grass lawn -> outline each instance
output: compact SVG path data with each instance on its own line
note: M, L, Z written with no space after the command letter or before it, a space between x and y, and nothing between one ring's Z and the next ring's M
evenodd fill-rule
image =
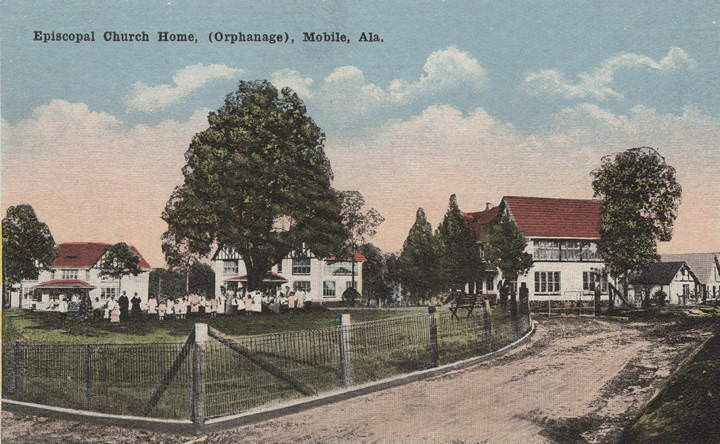
M720 334L716 333L692 360L686 363L663 389L661 393L652 403L648 405L640 418L626 430L622 442L632 442L651 443L655 442L702 443L717 443L720 438Z
M2 312L3 340L22 337L30 341L41 342L110 343L171 342L181 341L188 333L195 322L204 322L231 336L243 336L308 329L318 329L336 326L339 312L320 308L314 308L308 310L282 314L268 313L245 315L228 315L218 316L214 319L200 315L183 320L160 320L148 318L118 323L111 323L106 320L77 321L74 317L74 313L69 313L63 318L62 314L51 312L31 312L16 310ZM367 309L350 311L352 323L390 318L424 312Z

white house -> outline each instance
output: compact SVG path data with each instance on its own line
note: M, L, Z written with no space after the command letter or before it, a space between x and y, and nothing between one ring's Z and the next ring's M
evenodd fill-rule
M648 268L630 279L631 291L630 296L634 298L636 303L641 302L643 297L648 293L652 298L658 290L665 291L669 304L685 305L698 302L701 298L699 291L701 287L700 282L686 262L682 261L666 262L651 263Z
M41 271L37 280L23 280L18 290L11 294L11 307L40 310L54 310L62 297L69 302L77 302L82 293L88 292L94 308L98 308L104 305L110 297L118 297L119 280L99 276L99 263L106 252L111 245L105 243L72 242L60 244L57 257L49 270ZM130 248L140 259L139 264L142 272L136 276L124 276L121 281L121 291L125 291L130 299L137 292L143 303L147 302L148 294L150 266L135 247Z
M720 261L718 257L720 253L691 253L687 254L670 254L661 256L661 262L685 262L700 282L702 294L706 299L711 299L715 300L720 299Z
M265 282L271 285L283 287L287 286L295 291L304 290L310 295L313 301L339 301L344 291L353 284L352 258L341 260L333 258L319 258L308 252L303 254L292 253L277 265L273 266L271 272L267 275ZM213 256L215 276L215 293L218 297L221 293L221 288L232 290L243 287L247 281L246 267L239 254L227 248L217 250ZM358 251L355 255L355 287L362 295L362 265L367 259Z
M597 244L600 238L601 212L601 201L592 200L505 196L497 207L487 208L483 211L465 214L466 221L475 235L481 251L484 245L487 225L496 219L502 217L514 222L528 241L526 252L532 254L534 263L527 274L519 277L514 284L517 289L522 281L526 283L531 300L576 300L583 296L586 300L592 296L596 285L600 285L603 299L607 299L608 281L604 265L598 253ZM489 270L481 288L486 293L493 294L501 277L497 270Z

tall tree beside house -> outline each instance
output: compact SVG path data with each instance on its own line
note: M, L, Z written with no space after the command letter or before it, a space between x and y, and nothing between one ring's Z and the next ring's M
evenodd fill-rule
M57 248L49 227L38 219L31 205L27 203L8 207L5 216L2 220L2 264L3 286L3 305L8 306L10 302L10 289L25 279L33 280L38 278L40 271L47 269L51 266L57 255Z
M190 244L187 239L182 239L167 230L162 237L162 241L161 248L168 266L172 270L182 271L185 277L185 294L190 294L190 269L197 261L197 256L193 251Z
M389 270L386 257L379 248L369 242L360 246L359 251L365 256L366 260L363 264L363 296L369 302L371 299L379 302L387 302L392 299L393 287L389 275Z
M602 157L601 167L592 171L594 196L602 199L602 214L601 237L598 248L610 274L620 278L623 288L623 293L627 301L629 274L641 271L651 263L658 260L657 249L657 241L671 241L673 228L681 198L682 190L676 178L676 172L654 148L641 147ZM644 306L649 304L649 294L643 300Z
M399 261L399 277L403 288L409 292L413 303L423 302L438 291L441 283L439 275L438 252L437 244L432 232L432 228L426 217L423 208L418 208L416 215L416 220L411 228L403 246Z
M121 288L122 278L130 275L137 276L142 271L139 266L140 259L138 255L132 251L128 245L123 242L119 242L110 246L105 253L102 258L99 265L99 275L108 277L118 280L118 294L121 294Z
M355 265L356 267L355 254L361 245L365 243L376 234L377 228L385 219L375 208L365 209L365 199L359 191L339 191L339 199L341 203L341 210L342 220L348 234L348 237L346 245L352 259L352 287L356 289L355 278Z
M526 252L527 241L523 234L514 222L505 217L500 217L489 225L487 233L487 241L485 251L485 257L488 263L498 268L502 274L503 279L507 282L516 280L518 276L523 275L532 267L533 261L532 255ZM510 309L513 316L517 311L517 301L515 288L511 287L510 298Z
M329 256L340 250L348 234L342 223L341 208L337 192L331 188L332 172L329 161L324 152L325 134L306 113L305 105L290 88L279 91L268 81L240 81L236 91L227 95L223 106L208 115L209 127L194 136L185 155L184 182L174 190L162 215L172 235L187 241L191 251L201 256L207 255L213 246L229 248L240 254L246 266L249 289L259 289L267 272L291 252L307 249L319 257Z
M458 205L456 195L452 194L449 201L449 206L444 218L437 230L436 235L439 252L439 262L442 280L444 286L454 290L463 290L466 284L476 281L483 269L481 257L472 233L466 224Z

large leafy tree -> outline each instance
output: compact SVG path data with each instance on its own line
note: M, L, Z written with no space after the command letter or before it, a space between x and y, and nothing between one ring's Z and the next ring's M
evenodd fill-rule
M600 168L592 171L594 196L602 199L602 214L601 237L598 249L611 275L620 277L623 287L623 293L627 298L628 280L629 273L639 272L658 259L657 250L657 241L671 241L673 228L681 198L682 190L676 178L676 172L654 148L646 147L639 147L603 157Z
M37 279L41 270L49 269L57 255L57 249L49 227L38 219L32 207L28 204L22 204L8 207L5 216L2 220L2 263L3 285L3 303L7 306L10 300L9 296L10 288L25 279Z
M118 280L118 294L120 294L122 277L131 275L136 276L142 271L139 265L140 258L125 242L120 242L110 246L101 259L99 266L99 275L108 277Z
M413 302L418 302L426 299L437 291L441 283L439 275L438 254L437 244L432 232L432 228L426 217L423 208L418 208L416 215L416 219L404 243L399 260L399 269L400 281L404 289L408 291Z
M526 252L527 240L514 222L505 217L500 217L491 223L487 232L487 238L485 252L485 258L488 263L498 268L502 274L503 278L506 282L516 280L518 276L523 275L532 267L533 262L532 255ZM511 288L511 311L514 313L517 309L515 289Z
M476 280L482 271L482 260L472 233L466 224L458 205L456 195L454 194L450 196L448 209L442 222L438 227L436 235L439 252L439 262L443 284L452 289L463 289L466 283Z
M206 256L214 245L232 249L240 254L245 264L250 289L260 288L265 274L276 264L291 252L306 248L316 255L323 257L338 251L348 235L341 221L339 196L331 187L332 171L324 150L325 134L307 114L304 104L290 88L279 91L268 81L241 82L236 91L227 95L223 106L208 115L209 128L195 135L185 155L184 182L173 191L162 216L173 236L187 242L191 253Z
M340 191L339 196L341 204L341 211L343 223L348 233L347 246L352 259L352 287L355 288L355 265L356 267L355 254L361 245L365 244L368 240L376 234L377 228L385 219L375 208L365 209L365 199L359 191Z

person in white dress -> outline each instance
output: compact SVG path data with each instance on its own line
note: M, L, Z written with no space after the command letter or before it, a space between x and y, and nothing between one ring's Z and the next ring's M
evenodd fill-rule
M172 298L168 298L166 302L166 316L170 319L171 319L175 317L175 304L173 299Z
M147 303L147 311L149 315L155 315L157 312L157 305L158 307L157 299L154 297L150 297Z

